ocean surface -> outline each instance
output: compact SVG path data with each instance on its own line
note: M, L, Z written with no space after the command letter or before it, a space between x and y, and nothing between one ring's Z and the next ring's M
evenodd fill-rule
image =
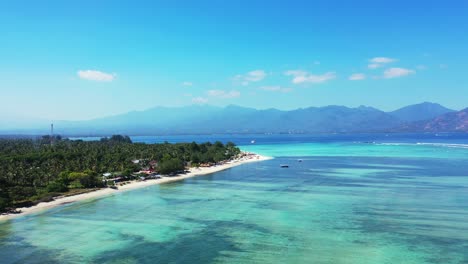
M71 204L43 212L0 223L0 263L360 263L468 263L468 135L454 134L362 134L358 135L232 135L153 137L133 137L134 141L142 142L233 141L245 150L276 157L269 161L247 164L214 174L120 193L108 197ZM290 168L280 168L280 164L288 164Z

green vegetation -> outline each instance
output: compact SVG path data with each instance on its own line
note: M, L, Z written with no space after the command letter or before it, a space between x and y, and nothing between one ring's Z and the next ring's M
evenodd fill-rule
M187 164L214 163L229 159L241 152L233 143L222 144L221 142L197 144L198 143L155 144L132 143L128 136L115 135L109 138L104 138L99 141L73 141L56 137L45 136L38 140L26 139L0 139L0 212L4 212L20 206L29 206L41 201L51 200L55 196L70 192L74 193L79 191L105 187L102 177L103 173L110 172L117 176L124 176L128 177L141 170L150 170L164 174L176 173L184 170Z

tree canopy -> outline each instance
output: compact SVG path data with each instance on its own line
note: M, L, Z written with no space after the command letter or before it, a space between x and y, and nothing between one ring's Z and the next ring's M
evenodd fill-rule
M224 144L220 142L210 143L201 143L154 144L132 143L129 136L115 135L108 138L104 138L99 141L87 141L63 139L59 136L36 139L0 139L0 212L21 204L33 203L51 194L66 192L72 189L83 189L103 187L102 173L110 172L127 175L145 168L152 167L151 162L158 164L154 169L163 174L182 171L187 163L211 163L229 159L239 154L240 150L232 143ZM132 162L138 159L138 163Z

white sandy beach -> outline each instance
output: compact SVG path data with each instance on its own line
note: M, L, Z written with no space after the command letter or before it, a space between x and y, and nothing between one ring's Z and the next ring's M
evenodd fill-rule
M268 160L273 158L250 153L248 156L225 163L225 164L209 167L191 168L189 173L184 174L171 177L164 177L160 179L141 181L133 181L128 184L120 186L116 189L106 188L91 192L72 196L56 198L54 201L40 203L32 207L16 208L22 213L0 215L0 221L35 213L62 205L84 200L99 198L105 196L114 194L120 192L144 187L152 185L160 184L177 181L197 176L210 174L224 170L247 163Z

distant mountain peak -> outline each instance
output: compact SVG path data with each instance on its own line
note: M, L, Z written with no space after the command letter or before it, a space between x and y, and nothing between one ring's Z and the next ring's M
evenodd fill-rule
M228 109L250 109L254 110L254 108L245 107L233 104L230 104L226 106L223 108Z
M382 111L373 107L364 105L360 105L357 109L361 110L372 111Z
M404 125L396 130L400 131L423 132L468 132L468 107L462 110L457 112L450 112L434 118L427 121L423 121L415 122Z
M388 113L404 122L415 122L417 121L428 120L447 113L454 112L456 110L449 109L439 104L430 102L423 102L421 103L407 106Z

